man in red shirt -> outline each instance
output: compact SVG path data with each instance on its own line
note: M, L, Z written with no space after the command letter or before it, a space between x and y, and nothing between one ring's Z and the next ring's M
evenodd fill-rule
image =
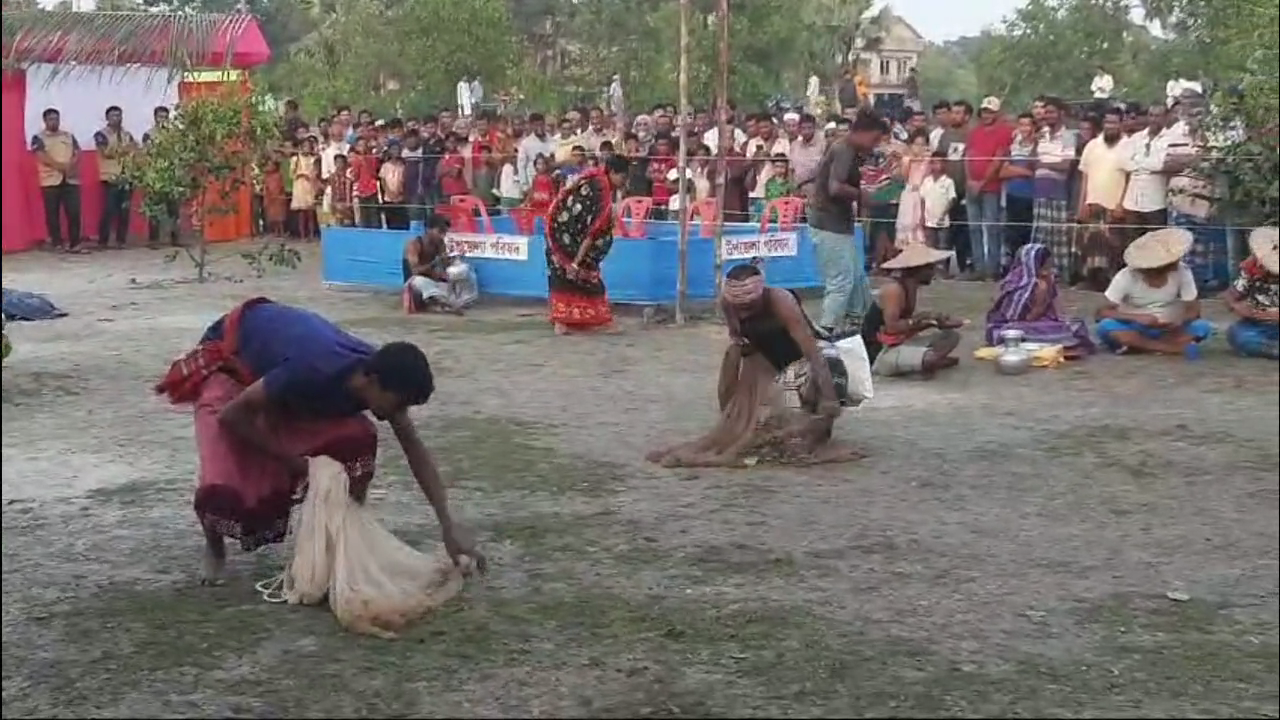
M1001 199L1002 184L1000 170L1010 153L1013 129L1001 116L1001 100L990 96L983 99L979 108L979 125L969 132L965 155L965 166L967 182L964 195L968 221L972 265L978 280L993 280L998 278L1004 253L1003 243Z
M670 134L659 134L655 139L649 154L648 176L652 184L651 192L653 200L654 218L659 219L666 219L671 195L671 190L666 181L668 172L677 166L673 140Z

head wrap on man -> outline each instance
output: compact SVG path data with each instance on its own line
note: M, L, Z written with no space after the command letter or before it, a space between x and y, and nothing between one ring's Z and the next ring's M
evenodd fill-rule
M765 287L764 274L760 273L740 279L727 279L723 282L722 295L726 302L734 306L749 305L762 298Z

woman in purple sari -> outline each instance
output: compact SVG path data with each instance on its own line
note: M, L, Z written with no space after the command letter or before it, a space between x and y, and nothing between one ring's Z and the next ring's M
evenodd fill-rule
M1094 349L1087 326L1083 320L1075 318L1063 319L1059 316L1057 304L1058 291L1049 249L1044 244L1032 243L1021 247L1010 270L1001 283L998 296L986 319L986 342L990 345L1000 345L1000 332L1013 328L1022 331L1027 342L1059 344L1072 354L1076 355L1092 353Z

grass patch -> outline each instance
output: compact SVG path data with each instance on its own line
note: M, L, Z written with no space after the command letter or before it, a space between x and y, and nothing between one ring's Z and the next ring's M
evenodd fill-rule
M191 494L192 490L192 483L189 477L171 478L139 478L125 481L114 485L92 488L84 494L85 499L94 502L109 502L127 508L152 508L162 504L161 498L171 495Z
M561 496L574 494L591 497L606 497L616 493L622 482L625 470L622 466L581 456L565 454L556 448L557 434L553 426L494 417L453 417L433 426L425 433L446 473L464 486L476 486L490 491L540 493Z
M58 697L61 713L111 707L158 684L184 687L182 702L205 695L244 706L286 708L292 717L443 714L443 707L470 707L504 693L526 703L507 712L521 716L534 706L553 714L601 717L685 717L793 715L824 717L1141 715L1146 716L1265 714L1276 693L1275 637L1243 648L1240 628L1195 608L1170 615L1107 603L1093 616L1103 636L1089 654L1051 663L1008 657L997 667L963 665L924 647L876 635L874 629L841 623L794 606L726 605L607 593L585 586L508 595L474 585L465 596L401 639L389 642L342 634L324 609L267 605L244 588L111 588L67 606L53 617L59 642L75 648L41 675L40 697ZM5 669L30 675L43 660L39 654L6 652ZM6 691L5 714L38 711L34 693ZM1106 640L1115 620L1147 630L1116 641ZM149 700L158 715L178 707L175 695L156 695Z

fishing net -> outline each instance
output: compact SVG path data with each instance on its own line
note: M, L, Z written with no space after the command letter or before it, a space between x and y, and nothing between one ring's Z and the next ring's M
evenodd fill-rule
M349 498L347 473L341 464L329 457L311 458L307 495L301 506L293 558L283 577L283 595L290 604L318 605L326 599L341 625L353 632L392 639L408 624L421 618L457 595L470 568L467 558L457 567L442 550L428 556L411 548L382 526L367 508Z
M858 451L830 441L830 425L827 419L787 407L777 381L777 372L761 354L743 355L739 345L731 345L725 354L719 374L718 393L721 412L717 423L710 432L694 440L648 453L647 459L667 467L743 467L761 462L801 465L851 461L864 457Z

